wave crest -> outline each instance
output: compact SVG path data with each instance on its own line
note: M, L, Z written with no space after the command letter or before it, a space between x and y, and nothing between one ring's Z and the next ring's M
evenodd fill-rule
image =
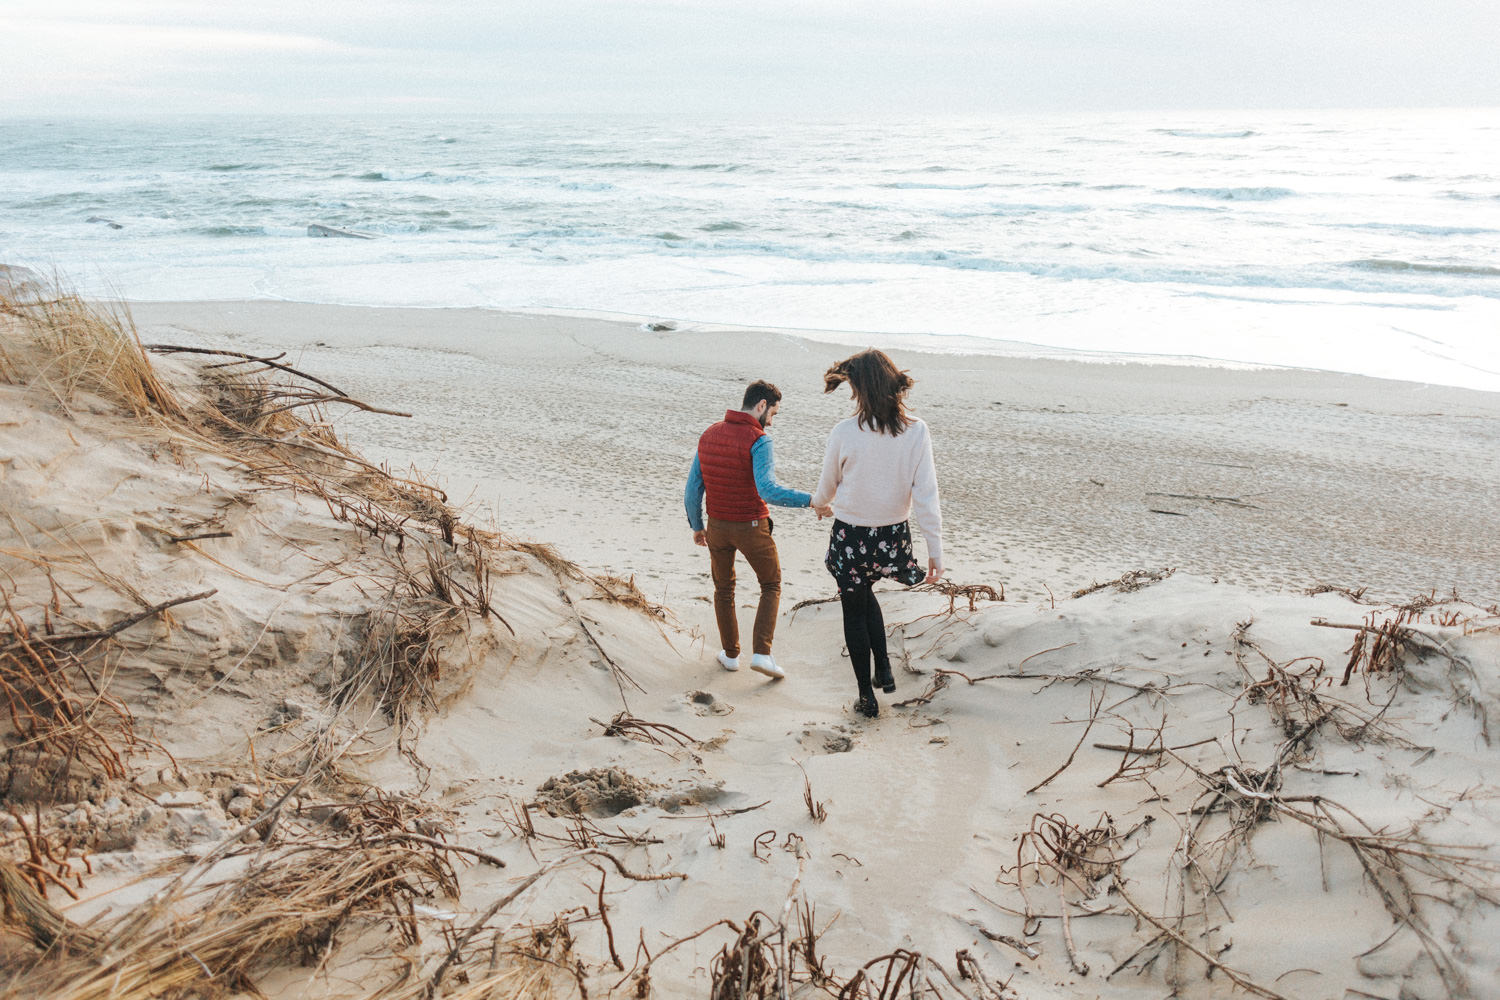
M1251 201L1267 201L1296 196L1296 192L1287 188L1266 186L1262 187L1205 188L1179 187L1166 193L1188 195L1211 198L1218 200Z
M1348 262L1348 266L1362 270L1385 272L1413 272L1452 275L1470 277L1500 277L1500 267L1484 265L1458 264L1433 264L1381 258L1367 258Z
M1256 131L1249 129L1218 131L1204 131L1180 129L1165 129L1159 128L1151 130L1155 133L1184 138L1218 139L1235 138L1246 138L1258 135Z

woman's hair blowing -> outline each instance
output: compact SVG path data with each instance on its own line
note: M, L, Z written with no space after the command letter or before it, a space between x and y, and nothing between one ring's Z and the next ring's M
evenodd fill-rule
M849 383L855 398L860 426L893 436L902 434L912 419L906 409L905 394L915 382L906 372L899 370L885 353L874 348L854 355L830 367L824 375L825 393L832 392L845 382Z

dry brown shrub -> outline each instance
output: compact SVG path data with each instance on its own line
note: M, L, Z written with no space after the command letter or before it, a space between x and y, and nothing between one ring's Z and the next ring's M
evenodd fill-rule
M366 615L363 641L330 696L335 708L344 709L367 697L400 729L404 729L422 707L435 708L434 690L442 675L441 649L444 639L462 629L461 609L444 586L447 578L435 572L425 578L411 572L400 562L391 591L382 606Z
M179 420L184 412L174 393L158 379L153 366L144 352L128 309L123 304L99 305L84 300L55 281L51 287L29 286L0 292L0 331L6 339L0 343L0 376L13 383L28 383L46 387L65 407L83 393L92 394L120 406L137 417L159 416Z
M78 928L57 911L34 885L33 879L25 870L0 857L0 928L14 930L42 952L74 946L87 949L98 945L92 936Z
M508 542L510 548L532 556L551 572L561 580L583 580L586 575L578 565L565 557L551 544L516 540Z
M9 719L9 740L0 755L0 790L7 801L51 801L60 794L73 798L89 781L125 778L124 756L137 744L130 709L108 693L108 671L98 642L76 641L37 630L22 619L8 596L0 593L0 708Z
M1117 593L1130 593L1166 579L1175 573L1175 568L1165 567L1158 570L1136 570L1128 572L1114 580L1094 584L1076 591L1071 595L1074 600L1110 587Z
M77 955L42 961L20 973L0 994L6 1000L45 996L61 1000L131 1000L161 997L218 996L254 991L254 976L292 961L311 966L324 960L345 928L387 924L400 942L410 945L421 939L412 904L440 896L457 897L456 875L439 851L391 844L359 846L327 840L302 844L257 863L229 880L180 895L170 893L134 909L99 930L100 944Z
M590 581L597 589L596 598L611 603L630 608L661 622L667 621L670 616L669 610L664 606L650 601L639 588L633 574L629 579L607 574L590 576Z
M365 461L333 429L327 407L336 403L374 409L336 391L326 391L326 383L305 381L314 377L267 367L255 359L242 359L234 369L206 365L199 373L207 392L201 405L190 411L188 424L216 450L228 452L259 478L305 491L324 499L333 515L376 536L390 536L403 544L409 522L433 529L447 543L452 545L460 517L448 504L446 494L415 470L404 477ZM155 345L151 349L168 353L184 349Z

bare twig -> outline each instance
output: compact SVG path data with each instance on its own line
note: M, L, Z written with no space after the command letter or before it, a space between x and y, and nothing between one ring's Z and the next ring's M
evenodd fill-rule
M1027 790L1026 794L1031 794L1050 783L1071 765L1079 749L1083 744L1097 719L1102 702L1102 696L1097 698L1091 692L1090 697L1090 712L1086 726L1077 743L1064 762L1055 771L1038 783Z
M116 622L104 628L80 632L49 635L31 636L25 639L18 639L0 647L0 655L29 646L43 645L55 646L70 642L95 641L109 638L140 622L157 615L170 608L211 597L218 592L216 588L195 594L165 601Z
M1269 1000L1289 1000L1285 996L1259 984L1219 961L1198 947L1164 921L1148 913L1133 900L1124 888L1123 880L1117 876L1114 882L1114 888L1132 912L1166 936L1207 964L1210 968L1222 971L1232 982L1251 993Z
M233 351L175 345L149 344L142 347L153 353L187 353L241 358L289 373L325 388L339 397L347 398L343 391L323 380L271 359Z

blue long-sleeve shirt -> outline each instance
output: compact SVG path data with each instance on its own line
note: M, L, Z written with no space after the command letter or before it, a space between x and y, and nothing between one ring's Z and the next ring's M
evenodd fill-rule
M761 435L750 448L755 483L759 496L768 504L786 507L809 507L811 500L811 494L784 487L777 483L775 476L773 447L770 436ZM695 532L705 530L703 506L706 491L697 454L695 452L690 468L684 495L684 501L689 524Z

